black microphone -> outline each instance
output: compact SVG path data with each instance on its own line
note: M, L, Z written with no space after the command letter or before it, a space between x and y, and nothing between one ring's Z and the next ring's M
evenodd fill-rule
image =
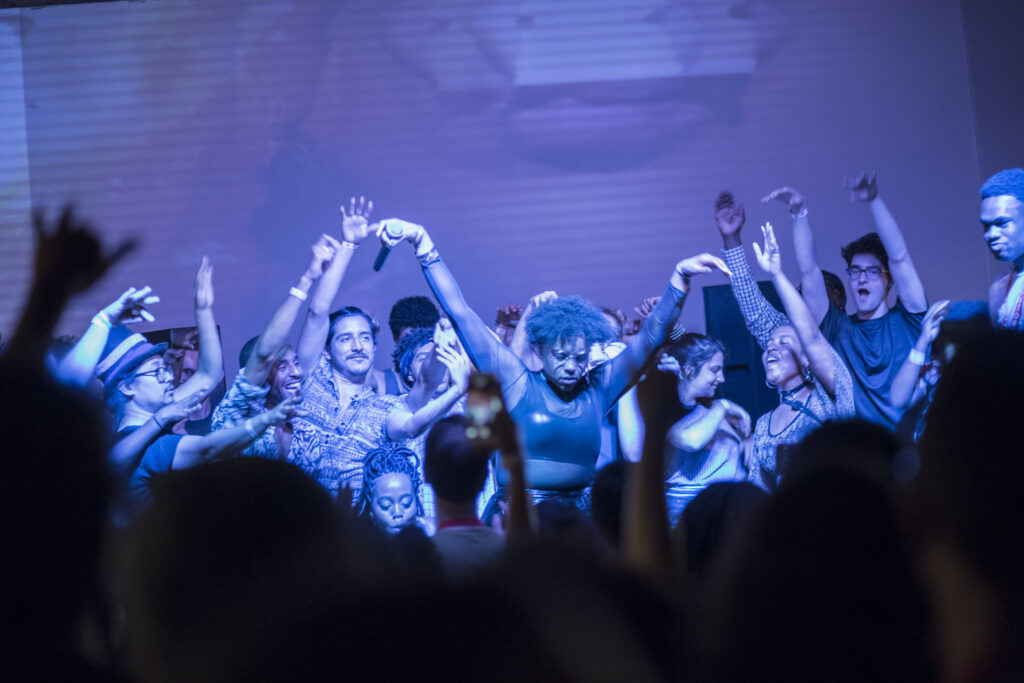
M404 231L400 223L394 222L385 222L384 227L384 232L392 239L397 240L404 236ZM386 244L383 243L373 265L373 269L376 273L380 271L392 248Z

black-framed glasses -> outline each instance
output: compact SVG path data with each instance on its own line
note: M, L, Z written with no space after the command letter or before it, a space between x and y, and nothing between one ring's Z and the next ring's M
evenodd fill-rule
M136 377L143 376L154 376L156 380L162 382L171 379L173 376L171 369L165 365L157 367L156 369L144 372L139 372L135 373Z
M858 280L862 274L866 276L867 280L872 281L877 281L883 273L887 273L889 271L877 266L871 266L866 268L854 267L847 268L846 272L850 280Z

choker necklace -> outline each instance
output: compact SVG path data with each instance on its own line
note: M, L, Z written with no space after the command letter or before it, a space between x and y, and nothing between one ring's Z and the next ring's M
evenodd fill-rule
M783 401L790 398L798 393L805 388L809 386L808 383L801 383L801 384L793 388L786 390L779 390L780 400Z

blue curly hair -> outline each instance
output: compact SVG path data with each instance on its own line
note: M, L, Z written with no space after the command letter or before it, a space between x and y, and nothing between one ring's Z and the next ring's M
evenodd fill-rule
M434 329L430 328L417 328L408 333L398 341L392 355L395 370L408 386L413 386L414 380L411 376L411 364L417 349L426 344L432 342Z
M412 485L417 508L417 518L424 515L421 499L422 480L419 471L419 459L415 452L405 447L385 446L369 452L364 460L363 471L363 482L358 506L360 515L372 516L373 494L374 485L380 477L390 474L404 474L408 476Z
M594 343L604 343L615 339L614 332L599 308L589 301L577 295L572 295L555 299L544 303L531 313L527 321L527 331L529 343L539 348L547 347L560 340L570 340L582 335L588 347Z
M1019 201L1024 202L1024 168L1013 168L1000 171L989 177L981 187L980 194L982 199L1007 195L1015 197Z

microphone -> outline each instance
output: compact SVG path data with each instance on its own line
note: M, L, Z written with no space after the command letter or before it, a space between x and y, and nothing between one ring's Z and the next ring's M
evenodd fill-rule
M384 232L392 239L397 240L403 237L404 231L400 222L384 222ZM376 273L380 271L392 248L386 244L383 243L373 265L373 269Z

